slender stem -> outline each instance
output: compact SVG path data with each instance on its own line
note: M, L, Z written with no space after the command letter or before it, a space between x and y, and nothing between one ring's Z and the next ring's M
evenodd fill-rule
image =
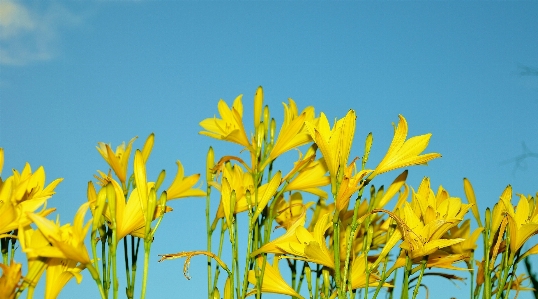
M224 234L226 230L225 223L226 223L224 218L222 218L221 221L221 230L219 240L218 257L221 258L222 254L223 245L224 241ZM218 279L220 272L219 268L220 269L218 264L217 263L216 268L213 282L213 286L212 289L214 290L217 286Z
M493 241L494 236L490 236L491 234L491 220L488 216L490 213L489 209L486 211L485 228L482 233L483 234L484 248L484 263L483 267L484 271L484 289L483 298L487 298L487 299L491 298L492 285L491 284L490 256L490 252Z
M420 273L418 278L417 283L414 290L412 299L415 299L418 294L418 293L423 275L425 271L428 259L428 256L424 256L421 262L421 268Z
M113 246L109 247L112 266L112 276L113 298L117 299L118 293L118 287L119 287L117 271L117 233L115 219L113 219L112 240L112 245Z
M130 270L128 254L128 249L127 238L124 238L123 241L124 252L124 256L126 275L125 273L126 279L126 285L127 283L126 292L127 298L133 298L132 288L130 276Z
M402 295L402 299L408 299L409 297L408 291L409 289L409 276L411 275L412 267L412 261L406 253L406 263L403 281Z
M346 298L344 293L345 285L343 287L341 284L340 261L340 225L339 212L340 211L336 210L333 219L333 245L334 251L335 275L336 291L339 299Z
M96 250L97 243L96 239L97 237L96 235L97 229L94 230L92 227L91 238L91 248L93 260L94 265L98 275L100 278L100 275L98 266L98 262L97 249Z
M152 237L144 239L144 265L141 292L141 299L144 299L145 297L147 286L147 281L149 269L150 253L151 245L152 241Z
M132 293L134 297L135 282L136 280L137 265L138 257L140 246L141 238L137 238L133 236L131 236L131 255L132 259L131 266L131 277ZM136 241L136 247L135 244L135 239Z
M242 294L240 298L245 298L248 285L248 273L251 261L250 255L252 247L253 235L253 226L250 217L251 217L251 213L249 213L249 225L247 243L246 258L245 263L245 267L243 279Z
M111 231L104 228L105 229L105 233L101 236L101 257L102 263L103 275L102 279L104 288L107 294L109 293L110 283L110 268L107 266L109 261L110 256L108 255L107 254L106 245L111 243L109 237L108 239L109 231ZM107 297L108 299L108 294Z
M473 250L470 255L470 257L469 261L467 265L470 273L470 297L468 298L473 299L474 297L474 266L473 268L474 260L474 250Z
M207 251L211 253L211 244L212 232L210 220L210 201L211 187L209 183L210 178L207 178L206 199L206 223L207 231L206 229L207 237ZM208 255L207 260L207 279L208 295L208 299L210 299L213 297L212 280L212 260Z

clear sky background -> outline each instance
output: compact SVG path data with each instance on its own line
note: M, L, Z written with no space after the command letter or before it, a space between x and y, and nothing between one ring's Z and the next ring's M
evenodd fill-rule
M237 95L244 93L245 121L251 129L252 99L257 86L262 85L272 114L280 123L283 109L281 103L292 97L301 109L311 104L330 119L344 116L348 109L355 109L358 115L354 156L362 155L363 141L368 132L374 132L374 145L370 166L380 161L392 138L392 122L397 122L399 113L407 118L411 135L433 133L428 152L439 152L444 156L427 166L410 168L409 184L416 188L423 176L429 176L435 189L441 184L453 195L464 198L462 181L465 176L473 183L481 211L495 203L506 186L511 183L517 193L534 194L538 189L538 158L528 158L521 166L510 160L524 153L523 142L531 152L538 152L538 76L525 76L525 67L538 69L538 2L294 2L90 1L52 2L44 1L22 2L0 1L0 145L5 151L4 177L9 176L11 168L21 169L27 160L35 170L40 164L45 167L48 182L59 177L65 178L48 204L57 208L63 222L71 221L76 210L86 199L86 186L98 169L106 170L107 166L95 149L98 141L112 143L113 147L136 136L135 148L140 148L151 131L156 134L154 150L148 164L149 177L155 177L162 168L168 171L167 186L176 170L175 160L181 159L188 174L203 172L207 148L213 144L217 155L238 154L240 148L199 135L199 122L218 113L217 102L221 98L231 103ZM175 211L165 218L153 245L148 298L205 298L205 258L194 259L191 264L191 282L182 277L182 260L156 263L158 254L205 248L204 199L196 198L171 202ZM424 281L439 298L467 298L467 286L459 283L459 290L450 283L429 278ZM72 280L59 298L98 298L98 291L86 271L81 288ZM376 185L390 183L398 173L383 175Z

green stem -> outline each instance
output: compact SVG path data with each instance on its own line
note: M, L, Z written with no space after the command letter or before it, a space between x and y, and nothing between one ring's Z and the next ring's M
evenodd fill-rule
M124 256L126 275L125 273L127 286L126 289L126 294L127 298L133 298L133 287L131 284L130 274L130 270L128 254L128 249L127 238L124 238L123 241L124 252Z
M339 212L336 210L333 219L333 246L334 250L335 276L336 291L339 299L345 298L344 289L346 287L341 285L340 261L340 225Z
M418 294L422 278L426 268L428 257L429 256L424 256L421 262L421 268L420 273L418 278L417 283L414 290L412 299L415 299Z
M246 258L245 263L245 267L243 279L242 294L240 298L245 298L248 285L248 274L249 268L251 261L250 253L251 253L253 234L253 227L251 219L250 218L251 214L249 211L249 228L247 242Z
M408 299L409 297L408 291L409 289L409 276L411 275L412 267L412 261L406 253L406 263L403 281L402 295L402 299Z
M145 297L147 286L147 281L149 269L150 253L151 245L152 241L152 237L144 239L144 265L141 292L141 299L144 299Z
M493 237L491 241L490 238L495 236L490 236L491 232L491 213L489 209L486 210L485 228L482 233L483 233L484 249L484 263L483 267L484 271L484 288L483 299L490 299L492 290L491 280L490 261L490 253L491 247L493 243Z
M117 271L117 241L116 239L117 237L115 220L113 220L112 239L112 246L109 248L110 252L112 271L112 276L113 298L117 299L118 293L118 287L119 287Z
M137 265L139 250L140 246L141 238L138 238L131 236L131 255L132 259L131 268L131 277L132 293L134 297L135 283L136 279ZM136 241L136 247L135 244L135 239Z
M206 223L207 231L206 229L207 237L207 251L211 253L211 242L212 232L210 221L210 201L211 187L209 184L209 178L207 178L206 199L206 207L205 211L206 213ZM211 257L207 256L207 279L208 295L208 299L212 299L213 295L212 282L211 271L212 273L212 262Z
M110 267L107 266L109 261L110 256L108 254L107 256L106 245L109 244L110 246L110 239L108 238L110 230L105 230L105 232L102 237L101 240L101 256L103 275L102 279L104 288L107 294L109 293L110 283ZM107 297L108 299L108 294Z

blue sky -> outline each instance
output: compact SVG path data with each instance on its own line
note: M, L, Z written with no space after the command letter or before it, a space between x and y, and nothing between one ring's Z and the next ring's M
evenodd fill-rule
M48 204L56 206L63 222L71 221L73 213L86 199L86 186L98 169L106 170L106 166L95 148L98 141L117 144L139 135L134 147L140 147L151 132L156 133L156 143L148 167L149 175L155 177L162 168L174 174L176 159L182 160L187 173L202 172L208 146L213 145L217 155L237 154L240 149L199 135L199 121L217 114L217 102L221 98L230 103L242 93L247 125L251 123L252 98L257 87L262 84L273 117L282 120L282 102L292 97L301 109L311 104L330 119L344 116L348 109L355 109L358 115L354 155L361 155L363 141L368 132L374 133L372 166L381 159L392 138L392 122L397 122L399 113L407 118L411 135L433 133L429 150L444 155L427 166L411 168L408 184L416 188L423 176L430 176L434 188L441 184L454 196L463 197L462 178L467 177L473 182L481 210L493 205L509 183L517 193L534 194L538 189L538 159L529 158L521 168L509 160L523 153L522 142L532 151L538 153L538 76L521 76L523 67L538 68L538 17L538 2L319 2L265 1L235 2L150 1L24 2L0 1L0 145L5 151L4 177L11 168L21 169L28 160L35 170L40 164L45 167L48 182L59 177L65 178ZM204 199L185 199L170 203L176 211L165 218L152 251L156 254L205 248L203 219ZM179 290L188 297L199 298L199 288L205 290L204 258L191 263L191 282L182 277L180 261L152 265L149 295L174 298ZM66 288L59 298L95 298L99 293L86 273L82 293L73 281ZM383 176L377 184L389 183L397 174ZM453 287L449 284L431 281L434 286Z

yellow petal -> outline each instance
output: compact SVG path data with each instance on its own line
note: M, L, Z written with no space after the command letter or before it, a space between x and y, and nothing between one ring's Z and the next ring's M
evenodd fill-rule
M470 182L467 178L464 178L464 188L465 194L469 203L472 204L471 210L475 219L480 227L484 227L481 221L480 215L477 203L475 194L472 186Z

